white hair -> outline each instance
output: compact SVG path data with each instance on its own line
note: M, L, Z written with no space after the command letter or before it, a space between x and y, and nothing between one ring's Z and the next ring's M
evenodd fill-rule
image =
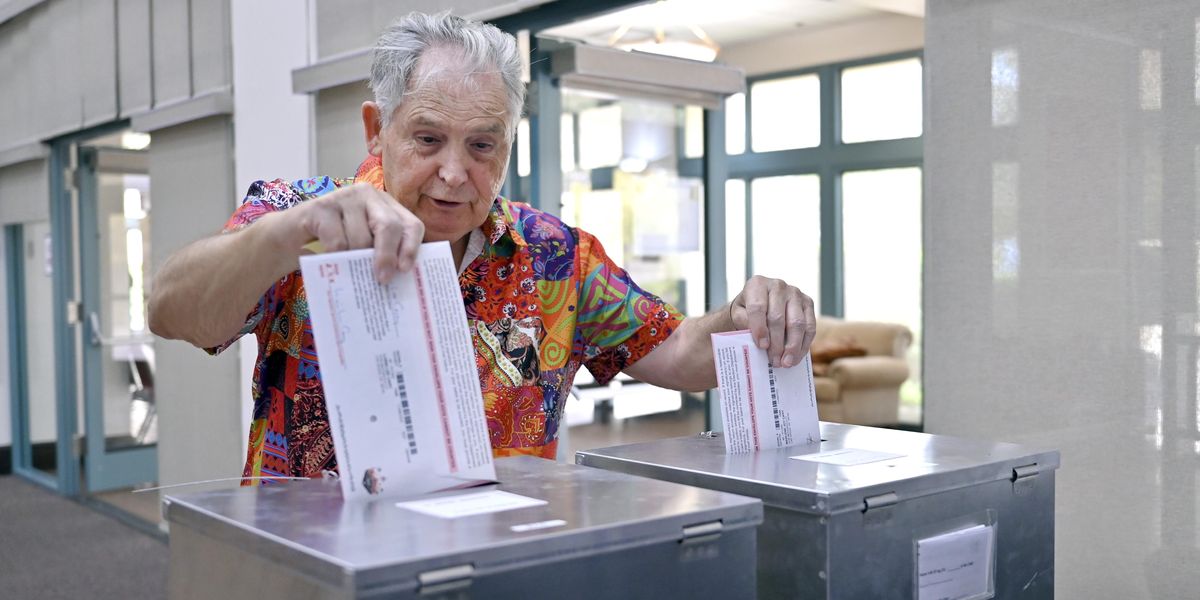
M508 104L507 123L510 137L521 114L525 96L525 85L521 78L521 61L516 39L492 25L455 16L446 11L437 14L411 13L396 20L381 34L373 50L369 84L381 113L381 123L386 126L412 84L412 77L420 57L431 48L444 48L461 51L462 57L470 71L476 73L497 72L505 85Z

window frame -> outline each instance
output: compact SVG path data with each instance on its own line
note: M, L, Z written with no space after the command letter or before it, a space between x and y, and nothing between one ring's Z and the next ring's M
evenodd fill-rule
M753 206L752 180L766 177L813 174L820 176L821 188L820 214L821 222L820 306L823 314L838 317L844 316L844 267L841 176L848 171L912 167L923 168L923 135L916 137L848 143L841 142L841 74L845 69L917 58L924 68L923 50L915 50L756 75L746 79L745 153L723 156L728 168L728 179L746 180L746 273L753 274L752 232ZM810 74L819 75L821 97L821 143L817 147L761 152L753 151L752 139L753 105L753 83ZM679 171L681 176L703 176L703 167L699 158L680 160Z

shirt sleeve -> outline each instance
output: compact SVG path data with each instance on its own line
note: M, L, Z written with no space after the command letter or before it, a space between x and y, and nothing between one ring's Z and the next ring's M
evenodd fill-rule
M222 233L226 234L238 231L247 227L266 214L287 209L305 200L304 193L288 182L281 179L270 181L257 181L250 185L245 198L225 224ZM243 326L234 336L217 346L204 349L211 355L220 354L244 335L251 332L260 333L259 329L269 327L274 318L276 308L278 304L281 282L277 282L268 289L248 315Z
M600 242L593 236L581 230L576 230L578 235L577 257L581 278L577 325L584 344L584 364L600 384L607 383L620 372L648 354L671 335L684 318L680 312L656 296L642 289L633 281L625 270L619 267L606 255Z

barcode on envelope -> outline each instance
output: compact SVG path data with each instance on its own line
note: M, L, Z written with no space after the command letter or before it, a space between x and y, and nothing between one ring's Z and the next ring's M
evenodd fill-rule
M401 417L404 425L404 434L407 441L410 455L414 455L418 452L411 412L405 382L404 373L401 371L396 373L395 380L397 392L400 402Z
M779 405L779 399L776 382L776 376L774 368L769 367L768 372L769 394L771 401L772 414L776 431L780 430L780 419L781 417Z

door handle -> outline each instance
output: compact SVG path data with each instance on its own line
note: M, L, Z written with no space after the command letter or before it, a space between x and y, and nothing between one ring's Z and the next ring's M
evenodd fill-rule
M90 340L93 346L97 346L112 345L112 340L103 336L101 329L98 314L94 311L88 312L88 320L90 327Z

